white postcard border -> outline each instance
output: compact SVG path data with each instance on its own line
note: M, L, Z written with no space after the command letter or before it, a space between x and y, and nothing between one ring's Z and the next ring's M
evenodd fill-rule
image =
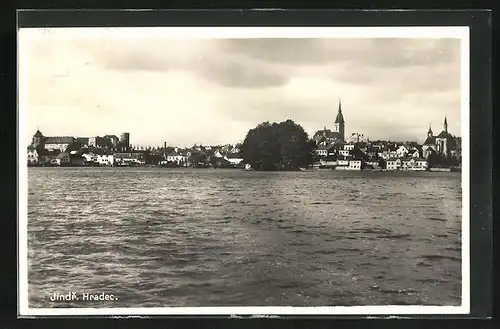
M28 304L28 266L27 211L27 173L25 148L28 143L27 138L28 94L26 81L28 77L27 68L22 64L27 62L25 49L30 38L36 38L40 30L30 28L18 30L18 98L18 200L18 312L20 316L121 315L403 315L426 314L468 314L470 310L470 199L469 195L470 171L469 110L470 70L469 55L470 57L469 26L444 27L439 27L164 27L142 28L106 28L103 34L103 28L70 28L42 29L44 33L58 33L58 36L71 38L77 36L105 38L150 38L154 37L177 38L353 38L456 38L461 39L461 56L462 163L462 300L461 306L370 306L278 307L256 306L234 307L182 307L124 308L30 308Z

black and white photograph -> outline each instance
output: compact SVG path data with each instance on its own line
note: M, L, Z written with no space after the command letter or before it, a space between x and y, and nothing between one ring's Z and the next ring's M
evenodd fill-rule
M19 295L21 315L171 314L466 314L469 310L469 31L467 27L237 27L22 28L18 30L19 113Z

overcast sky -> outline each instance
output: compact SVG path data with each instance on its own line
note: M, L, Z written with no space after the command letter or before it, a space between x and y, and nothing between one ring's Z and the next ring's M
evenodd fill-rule
M141 38L136 35L118 38L100 38L77 35L63 38L56 30L31 30L29 39L21 30L19 39L21 56L25 55L27 63L19 62L27 71L27 82L20 79L20 88L27 87L28 139L39 128L45 136L69 135L85 137L129 132L132 145L162 145L164 140L170 145L182 146L235 143L243 140L248 130L264 121L280 121L291 119L303 126L310 136L325 126L332 129L340 97L346 125L346 136L358 131L371 139L415 140L423 143L430 123L435 133L440 133L446 114L450 133L460 135L460 39L331 39L203 39Z

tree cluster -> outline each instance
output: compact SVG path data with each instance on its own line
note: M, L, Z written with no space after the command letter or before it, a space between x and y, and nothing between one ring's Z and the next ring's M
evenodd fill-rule
M314 156L315 141L309 139L307 134L301 126L296 124L291 120L278 123L273 123L265 122L260 124L255 128L250 130L241 146L241 155L245 162L250 164L256 170L296 170L307 167L312 164Z
M459 164L459 160L455 157L448 157L441 154L433 153L431 153L428 158L428 165L430 168L435 167L441 167L458 166Z

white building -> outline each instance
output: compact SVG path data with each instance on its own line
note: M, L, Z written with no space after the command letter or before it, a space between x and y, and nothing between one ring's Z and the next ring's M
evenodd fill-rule
M344 150L350 151L354 150L354 144L348 144L344 145Z
M240 164L243 160L242 158L229 158L225 157L223 158L231 164L236 166Z
M338 166L348 166L349 164L349 160L338 160L337 163Z
M322 148L319 148L315 150L316 154L320 156L326 156L328 155L328 151L327 150Z
M114 162L114 155L97 155L96 160L101 166L113 166Z
M398 170L401 166L401 159L399 158L391 158L387 160L387 170Z
M409 152L408 148L405 147L407 146L401 145L397 148L396 152L397 156L401 158L407 156L407 155Z
M362 161L360 160L350 160L349 163L349 169L354 170L361 170L361 165Z
M350 155L350 151L349 150L345 150L345 149L343 150L339 150L339 154L343 156L348 156Z
M186 163L188 159L188 157L183 155L181 155L175 152L174 152L167 155L166 160L168 162L175 163L179 165L182 165Z
M426 159L420 158L413 158L412 166L408 169L410 170L417 171L424 171L428 169L428 162Z
M34 164L38 163L39 159L39 156L37 150L33 147L28 147L27 154L27 158L28 164Z

